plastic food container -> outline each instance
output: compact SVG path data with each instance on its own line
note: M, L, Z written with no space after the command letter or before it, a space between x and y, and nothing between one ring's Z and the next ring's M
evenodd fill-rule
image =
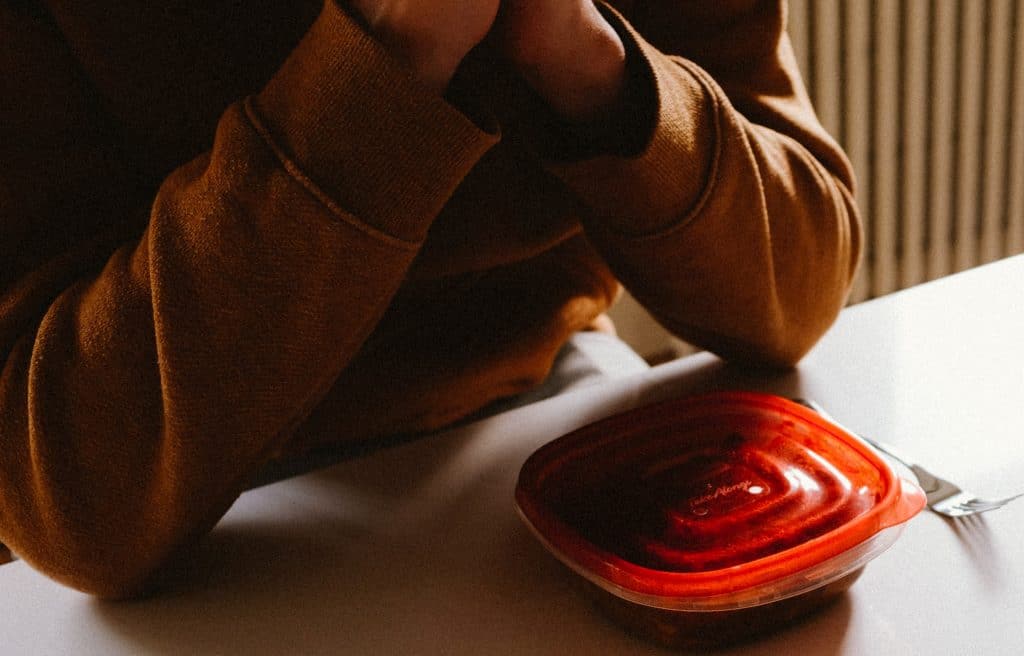
M604 611L632 632L672 647L708 647L734 642L786 624L818 608L851 586L866 564L894 543L904 526L926 503L919 486L896 475L890 465L866 444L810 410L785 399L760 393L724 392L684 398L627 412L585 427L549 443L533 454L522 467L516 491L517 506L524 520L545 547L574 572Z

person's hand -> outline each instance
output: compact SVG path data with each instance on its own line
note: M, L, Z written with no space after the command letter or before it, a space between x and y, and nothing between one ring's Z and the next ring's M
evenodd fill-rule
M498 11L500 0L349 0L350 6L365 19L375 37L397 57L405 61L426 84L440 93L444 91L465 55L485 37L491 29Z
M571 120L585 122L597 118L610 111L619 96L625 81L625 49L617 33L598 11L591 0L502 0L500 15L495 25L493 37L499 49L514 67L554 110Z

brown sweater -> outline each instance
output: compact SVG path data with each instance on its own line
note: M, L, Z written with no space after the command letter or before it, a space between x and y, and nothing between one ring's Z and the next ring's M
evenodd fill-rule
M627 43L633 83L614 131L573 132L551 116L525 86L480 48L465 61L446 100L430 95L334 1L101 3L17 0L0 6L0 540L36 568L64 583L105 597L137 593L169 558L211 527L269 459L328 443L435 429L543 379L560 344L609 307L623 283L674 332L725 357L753 363L792 364L820 337L843 304L859 253L860 234L848 163L815 119L794 65L780 1L619 0L604 8Z

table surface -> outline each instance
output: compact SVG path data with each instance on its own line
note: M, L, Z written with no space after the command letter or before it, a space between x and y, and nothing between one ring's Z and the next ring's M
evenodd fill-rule
M704 353L667 364L642 375L593 386L357 460L246 492L201 546L173 589L158 598L128 603L103 603L55 584L18 562L0 568L0 630L4 653L19 654L651 654L670 653L633 638L605 620L573 587L570 575L536 543L514 512L512 494L520 465L536 448L569 430L627 408L695 391L719 388L756 389L815 398L844 424L896 445L931 468L986 496L1024 490L1024 257L1017 257L847 309L819 346L792 372L773 374L738 371ZM953 522L927 512L912 520L900 540L866 569L864 575L838 603L796 626L722 654L1019 654L1024 637L1024 509L1023 500L986 516Z

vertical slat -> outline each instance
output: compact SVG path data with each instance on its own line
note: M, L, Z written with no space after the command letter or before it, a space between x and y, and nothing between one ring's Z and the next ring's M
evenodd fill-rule
M953 210L952 205L952 191L954 183L954 117L956 97L956 81L957 3L950 0L932 0L933 20L930 49L932 54L930 82L931 90L931 117L929 138L931 158L929 189L930 193L930 222L928 226L928 278L935 278L951 273L952 261L950 243Z
M871 209L874 230L871 241L875 254L872 288L874 296L886 294L898 289L898 184L900 180L899 157L899 106L900 84L899 49L899 0L876 0L874 20L875 39L875 56L873 97L875 105L873 169L874 177Z
M903 43L904 48L902 78L904 93L902 98L903 164L900 179L900 220L903 227L901 279L901 286L906 287L923 282L926 278L924 227L927 221L928 203L928 109L930 102L928 85L929 67L929 35L931 16L929 0L904 0L901 27L904 32Z
M791 0L788 4L788 21L787 30L789 34L800 72L806 78L809 68L808 59L809 55L808 48L808 25L807 20L808 0Z
M1010 114L1009 161L1007 180L1007 253L1014 254L1024 252L1024 1L1015 0L1014 59L1014 71L1012 87L1013 103Z
M814 18L813 28L814 32L811 36L814 53L812 60L814 68L814 89L813 96L817 113L822 124L830 134L838 135L841 129L840 120L841 91L840 68L840 25L838 3L833 0L829 2L815 2L813 14Z
M843 82L844 92L844 146L853 166L858 182L857 199L865 225L865 254L861 269L850 296L850 302L854 303L869 299L873 256L869 246L872 238L870 206L872 174L870 130L871 122L871 67L872 55L870 48L870 3L860 0L853 0L845 3L844 28L846 32L845 66L846 78Z
M982 226L980 250L982 263L994 261L1003 255L1005 237L1003 215L1006 209L1005 189L1008 143L1006 131L1008 107L1011 94L1009 65L1013 18L1012 0L991 0L987 34L988 46L986 73L984 157L982 163Z
M956 187L954 268L957 272L978 264L978 247L977 240L979 216L979 196L978 173L981 161L981 124L983 117L982 71L985 45L984 33L985 1L972 0L961 4L962 14L959 69L960 79L958 111L957 170L955 183Z

